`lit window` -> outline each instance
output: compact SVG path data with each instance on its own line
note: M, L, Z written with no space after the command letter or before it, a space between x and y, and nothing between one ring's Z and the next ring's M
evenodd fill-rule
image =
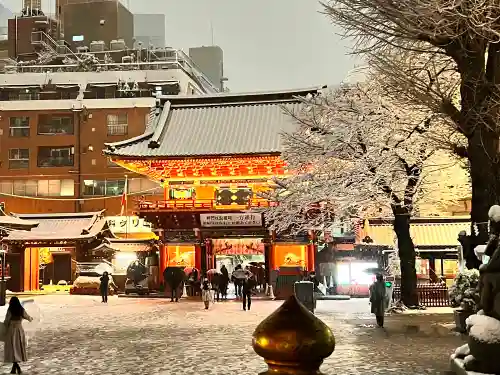
M17 149L10 149L9 152L9 169L28 169L29 167L29 149L21 149L15 148Z
M111 114L107 115L107 135L128 135L128 117L126 113L124 114Z

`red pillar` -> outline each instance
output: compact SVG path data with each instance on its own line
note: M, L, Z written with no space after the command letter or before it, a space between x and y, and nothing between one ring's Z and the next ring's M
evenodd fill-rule
M163 277L163 273L166 267L167 267L168 261L167 245L161 245L159 251L159 279L160 283L164 283Z
M201 247L199 244L195 244L195 268L200 271L201 269L201 262L202 264L201 257Z
M275 258L275 246L276 236L276 232L273 230L271 233L270 253L269 255L270 257L269 263L270 265L270 270L274 270L276 269Z
M308 271L311 272L315 270L315 252L316 254L315 236L314 231L309 231L309 238L310 242L307 247L307 259Z
M313 243L312 243L307 246L307 257L308 271L310 272L315 271L315 259L316 245Z

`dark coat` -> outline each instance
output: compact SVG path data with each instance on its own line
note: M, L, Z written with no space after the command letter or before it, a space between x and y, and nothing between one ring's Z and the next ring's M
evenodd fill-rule
M385 312L386 302L386 291L385 282L381 281L375 281L370 287L370 294L371 312L377 316L383 316Z
M243 293L250 293L256 285L256 281L252 278L248 278L243 281L243 285L242 290L243 288Z
M100 289L102 290L106 290L110 287L109 286L110 279L108 275L102 275L100 279Z

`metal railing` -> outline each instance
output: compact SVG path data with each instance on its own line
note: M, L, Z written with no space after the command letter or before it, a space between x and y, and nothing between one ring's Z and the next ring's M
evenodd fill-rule
M188 210L186 211L197 210L235 210L233 209L241 210L253 208L261 208L274 206L276 204L263 199L251 199L248 203L239 205L234 204L232 205L220 205L217 200L210 200L196 199L192 200L186 199L179 199L175 200L163 200L151 202L145 201L139 203L139 209L142 211L181 211Z
M64 44L59 43L56 41L49 35L42 31L36 31L31 33L31 43L35 45L41 45L49 51L57 55L69 55L74 58L78 61L80 61L80 59L69 47ZM60 49L64 52L60 52L59 48Z
M128 133L128 124L112 124L114 125L108 124L107 127L107 134L110 135L127 135Z
M203 88L209 92L220 92L220 87L209 80L202 71L192 60L187 54L180 50L169 48L162 49L145 49L148 53L148 61L120 62L115 62L107 63L100 61L92 65L95 72L112 71L147 70L157 70L180 69L197 81ZM69 64L34 64L18 63L15 65L6 65L4 69L24 73L46 73L51 71L58 72L73 72L81 70L81 64L77 63ZM82 54L73 52L66 45L60 44L42 31L32 32L32 43L41 45L50 52L60 55L68 55L81 63ZM85 55L96 55L103 52L86 52ZM65 53L60 53L57 48L63 48Z
M74 158L72 157L46 157L48 158L39 157L38 160L38 167L69 167L74 166Z
M439 284L417 284L417 290L419 301L419 303L427 307L450 307L449 290L445 285ZM393 291L393 301L395 302L401 300L401 287L399 284L395 284Z

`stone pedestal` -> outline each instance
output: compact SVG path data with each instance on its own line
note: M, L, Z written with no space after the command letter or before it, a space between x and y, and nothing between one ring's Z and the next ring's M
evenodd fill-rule
M454 374L459 375L496 375L494 374L489 374L481 373L470 371L468 371L464 369L463 360L458 358L457 359L455 355L451 355L450 360L450 369Z

